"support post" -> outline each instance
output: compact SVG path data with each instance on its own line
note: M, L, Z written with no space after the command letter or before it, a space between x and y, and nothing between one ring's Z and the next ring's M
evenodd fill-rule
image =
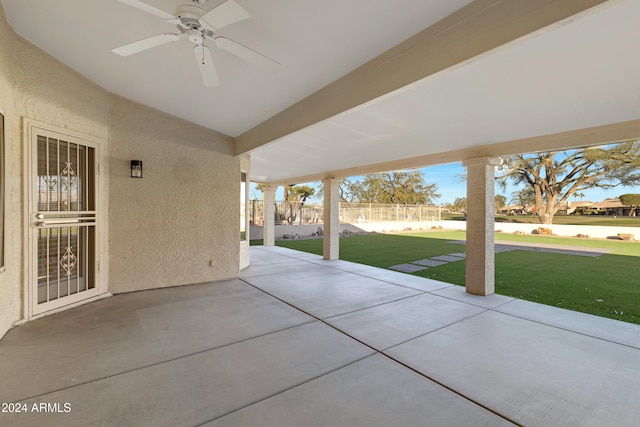
M275 246L275 197L276 187L274 186L267 185L263 187L264 203L263 210L264 214L263 229L263 246Z
M331 178L323 180L324 188L324 221L323 244L323 258L326 260L339 260L339 235L340 231L339 212L339 185L341 180Z
M468 293L485 296L493 294L495 290L495 257L494 234L495 174L495 168L498 164L498 159L487 157L466 159L463 164L467 169L467 210L466 233L466 289Z

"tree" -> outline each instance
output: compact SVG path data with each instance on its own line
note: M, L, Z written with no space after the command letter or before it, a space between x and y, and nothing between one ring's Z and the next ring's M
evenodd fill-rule
M544 152L527 155L517 155L509 158L515 168L498 178L505 186L507 180L526 185L533 190L536 210L540 223L551 224L555 214L572 194L592 188L612 188L619 185L627 186L640 184L640 141L628 141L601 147L590 148L566 152Z
M506 197L503 195L497 194L499 195L495 195L495 197L494 208L496 212L500 212L506 205Z
M453 204L453 206L455 210L460 212L468 210L467 209L467 199L463 197L459 198L456 198Z
M283 200L285 204L285 205L289 202L289 198L290 190L293 185L290 185L288 184L283 186Z
M426 184L423 174L420 170L412 170L408 171L393 171L366 175L363 180L344 180L341 189L341 197L348 201L364 203L399 204L433 204L435 199L441 196L436 193L438 184Z
M264 193L264 189L266 185L267 184L261 183L259 183L255 185L255 191L259 191L259 192ZM255 196L255 192L254 193L254 198Z
M636 212L640 207L640 194L624 194L619 197L620 201L623 205L631 207L629 214L630 217L636 217Z
M292 200L300 201L299 207L298 212L299 210L299 223L302 224L302 210L307 199L315 194L315 188L305 185L297 185L289 187L289 194Z
M511 193L511 203L522 206L524 208L531 205L535 204L535 193L531 187L525 187L525 188Z
M357 202L360 198L362 190L362 185L361 181L349 178L344 178L339 187L339 195L340 201L351 203L353 202Z
M341 202L354 202L355 195L352 192L352 188L358 185L357 181L353 181L349 178L343 178L342 182L339 185L339 198ZM324 199L324 183L320 182L315 195L318 199Z

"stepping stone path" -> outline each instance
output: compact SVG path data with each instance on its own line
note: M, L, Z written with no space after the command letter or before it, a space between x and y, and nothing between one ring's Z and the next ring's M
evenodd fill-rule
M407 273L411 273L424 270L430 267L435 267L447 264L448 263L463 260L467 257L465 253L455 253L453 254L436 256L432 258L415 261L407 264L402 264L389 267L390 269Z
M447 262L433 259L423 259L425 260L421 260L412 262L412 264L415 264L426 267L434 267L442 265L447 264Z
M612 251L611 249L585 248L568 246L545 244L537 244L521 242L519 243L513 242L495 243L495 252L498 253L516 250L521 250L538 251L574 255L596 257ZM388 269L409 273L412 273L424 270L431 267L435 267L466 259L466 253L453 253L420 260L409 263L392 266ZM459 243L464 244L464 241L453 241L452 243Z
M445 255L439 256L432 258L432 259L445 262L452 262L459 261L467 257L466 256L466 255L462 257L453 254L449 255Z
M428 267L425 267L418 265L410 263L406 264L402 264L389 267L389 269L407 273L413 273L419 271L424 270Z

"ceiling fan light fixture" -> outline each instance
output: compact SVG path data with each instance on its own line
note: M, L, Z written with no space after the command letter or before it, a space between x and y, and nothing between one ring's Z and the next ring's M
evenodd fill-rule
M186 32L187 34L188 40L197 45L201 45L204 41L204 37L202 31L200 31L196 29L190 29Z

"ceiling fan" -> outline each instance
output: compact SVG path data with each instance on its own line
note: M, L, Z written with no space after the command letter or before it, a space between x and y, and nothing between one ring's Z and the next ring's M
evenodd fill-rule
M203 3L207 0L192 0L194 4L181 5L176 8L173 15L139 0L116 0L122 3L159 17L169 23L176 24L179 32L161 34L112 49L112 52L122 56L127 56L186 37L194 44L194 55L205 87L215 87L221 84L209 48L205 43L210 40L217 47L272 72L276 72L281 64L237 42L222 36L216 36L217 30L251 17L247 11L233 0L228 0L211 10L207 11L195 5Z

